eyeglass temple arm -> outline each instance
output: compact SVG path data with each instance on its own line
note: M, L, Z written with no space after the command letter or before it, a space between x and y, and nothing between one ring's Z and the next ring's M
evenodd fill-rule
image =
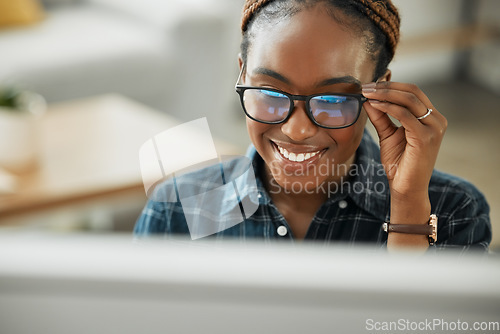
M246 66L246 64L243 64L240 71L235 87L236 88L239 84L241 79Z

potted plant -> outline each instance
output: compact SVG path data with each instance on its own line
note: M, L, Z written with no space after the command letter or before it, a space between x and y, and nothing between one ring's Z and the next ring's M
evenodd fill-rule
M0 88L0 167L5 169L14 173L22 173L27 171L36 166L38 150L37 147L38 142L37 137L37 121L44 112L46 108L45 100L40 95L12 87Z

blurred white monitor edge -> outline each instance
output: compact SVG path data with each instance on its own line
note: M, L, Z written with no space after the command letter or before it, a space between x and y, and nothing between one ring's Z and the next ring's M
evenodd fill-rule
M498 259L486 256L449 254L429 256L417 256L411 253L391 254L373 248L254 242L238 242L167 240L134 241L130 235L109 236L0 233L0 333L123 333L352 333L373 332L385 325L412 326L427 323L456 326L457 322L471 326L476 322L500 321L500 268Z

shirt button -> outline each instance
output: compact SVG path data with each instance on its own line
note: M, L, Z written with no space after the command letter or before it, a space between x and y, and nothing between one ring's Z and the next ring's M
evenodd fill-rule
M343 209L347 208L348 204L347 201L343 200L339 202L339 206L342 210Z
M287 233L288 232L286 227L284 226L279 226L277 230L277 232L281 237L282 235L282 237L286 235Z
M262 194L260 192L257 196L259 199L262 198Z

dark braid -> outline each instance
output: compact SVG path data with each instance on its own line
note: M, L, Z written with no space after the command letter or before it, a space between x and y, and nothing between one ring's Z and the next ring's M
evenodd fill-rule
M374 80L384 75L389 63L393 59L399 40L400 17L397 9L390 0L246 0L244 6L241 26L243 37L241 46L242 58L245 63L250 45L253 32L252 26L258 21L257 25L263 26L270 21L292 16L304 8L309 7L321 2L329 5L331 16L342 24L346 24L336 13L337 9L354 19L357 24L356 28L360 34L367 30L372 34L366 37L367 51L372 55L372 59L377 63L374 75Z
M399 39L400 20L398 11L391 1L358 0L363 5L367 15L386 35L393 55L394 55Z

